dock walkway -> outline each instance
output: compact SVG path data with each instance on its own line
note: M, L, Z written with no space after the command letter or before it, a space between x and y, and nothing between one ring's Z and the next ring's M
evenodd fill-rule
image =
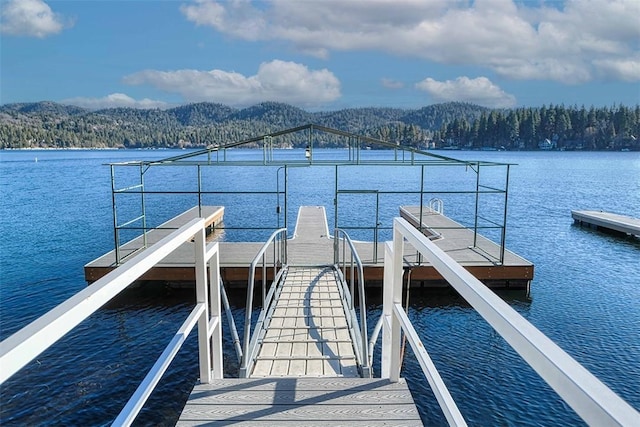
M298 377L302 376L359 377L352 340L349 333L347 317L342 302L341 294L334 270L330 267L290 267L258 353L254 369L249 377L268 377L281 376Z
M572 217L577 224L586 224L596 229L601 228L628 235L634 235L640 237L640 219L608 212L583 210L579 210L577 211L571 211Z
M294 236L288 243L288 265L284 282L275 296L274 308L265 321L266 329L258 344L257 356L246 379L220 379L211 384L196 384L178 421L177 426L205 425L315 426L320 425L343 426L388 426L392 425L415 426L422 425L416 406L405 382L393 383L382 379L360 378L349 317L342 286L333 265L333 242L329 237L324 207L306 206L300 208Z
M385 379L343 378L251 378L216 380L212 383L196 385L176 425L180 427L207 425L212 426L291 426L300 427L324 425L329 426L423 426L410 392L404 380L394 384Z

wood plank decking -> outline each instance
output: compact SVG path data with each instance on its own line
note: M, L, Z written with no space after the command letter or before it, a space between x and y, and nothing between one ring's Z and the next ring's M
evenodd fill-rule
M278 297L265 337L260 348L254 369L250 377L302 376L359 377L353 346L337 280L333 269L329 267L314 267L310 268L290 267L281 292Z
M506 249L504 263L498 264L500 246L481 236L478 237L477 247L473 247L473 232L444 215L430 214L424 209L422 222L440 233L442 237L434 242L479 279L491 287L527 288L534 275L534 267L532 263ZM294 237L289 241L290 265L325 265L333 259L333 242L329 234L324 208L316 206L301 207ZM246 286L249 265L263 244L259 242L221 242L220 262L223 279L232 286ZM143 280L194 281L193 256L193 244L186 243L181 248L143 276ZM355 241L354 244L363 263L368 286L379 285L383 277L384 244L380 241L374 251L374 242ZM88 282L93 282L115 268L115 255L113 251L85 265L85 277ZM442 278L428 262L412 269L412 283L441 286ZM401 216L418 226L419 207L405 206L400 209ZM208 212L223 208L203 206L203 211ZM150 242L159 240L151 231L148 238ZM189 218L184 214L171 221L177 225L176 220ZM409 263L416 261L406 257ZM196 207L187 212L193 213Z
M191 220L198 217L204 218L206 227L212 228L223 221L224 207L218 206L194 206L181 214L163 223L159 227L146 232L147 247L154 244ZM185 243L167 258L160 263L160 267L156 267L142 277L142 280L186 280L185 267L193 277L193 262L195 250L192 243ZM117 267L115 249L84 265L85 278L89 283L97 280ZM126 262L126 257L144 248L143 236L139 236L120 246L120 254L122 261Z
M293 238L288 243L288 251L289 253L288 264L292 266L308 266L329 265L333 263L333 241L329 232L325 210L323 206L302 206L299 210L296 226Z
M401 206L399 215L416 227L426 227L425 234L431 237L433 233L441 234L432 241L477 278L489 286L523 288L528 290L530 281L534 278L534 265L524 258L505 248L504 259L500 264L500 246L478 233L474 246L474 232L448 217L430 210L424 206L421 219L420 206ZM408 264L414 266L412 270L412 280L438 281L441 277L432 265L424 262L419 263L415 256L406 253L405 259Z
M571 211L572 217L576 223L589 225L594 228L601 228L614 231L622 234L633 235L640 237L640 219L608 212L598 211L581 210L579 211Z
M417 409L404 380L394 383L381 379L345 378L273 378L255 379L217 379L211 384L200 384L196 385L176 425L181 427L201 425L214 426L230 425L237 426L293 426L297 427L316 426L423 426Z

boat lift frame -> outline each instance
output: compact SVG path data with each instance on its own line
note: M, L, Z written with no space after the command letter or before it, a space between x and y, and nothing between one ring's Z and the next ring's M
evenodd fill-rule
M120 251L122 240L121 233L125 230L139 231L143 237L143 248L147 247L147 232L157 227L150 226L146 209L148 196L161 194L190 195L196 196L199 209L203 206L203 196L231 194L240 197L272 195L276 197L276 220L273 225L265 224L260 227L234 227L216 226L217 230L246 230L257 229L270 232L288 226L288 203L289 199L288 178L291 168L315 166L326 166L335 168L334 211L334 227L350 231L357 230L369 230L373 231L374 254L376 258L380 231L392 227L382 227L379 221L381 198L396 195L415 195L420 207L420 218L428 208L429 200L439 200L441 210L442 197L454 195L472 195L475 201L473 221L468 221L464 227L474 231L473 247L476 248L478 231L496 229L500 232L500 252L494 264L502 265L504 261L507 226L507 216L510 163L462 160L407 146L362 135L358 135L314 124L308 124L239 141L213 144L204 149L193 151L159 160L109 163L111 171L113 230L116 265L120 265L130 254L122 255ZM383 190L377 189L356 189L343 187L339 177L341 168L354 166L395 166L420 168L420 182L416 189ZM246 167L276 167L276 190L213 191L203 189L202 168L219 166ZM191 167L197 170L197 189L189 191L149 190L145 188L145 176L152 167ZM425 188L425 180L428 169L443 166L458 166L475 173L475 189L445 190ZM349 195L375 195L375 221L373 226L359 226L339 223L340 199ZM340 139L348 150L345 159L325 159L315 153L319 140ZM481 214L481 195L494 194L502 199L501 216L498 220L489 218ZM292 139L306 147L304 159L278 159L276 148L287 144ZM120 198L124 196L138 198L139 214L120 223L119 204ZM258 147L262 149L262 159L247 161L232 160L228 153L230 149ZM501 185L487 185L481 179L481 170L498 167L505 171ZM372 148L390 150L394 153L389 159L368 160L362 151ZM137 168L138 174L129 174L126 178L134 181L118 187L121 178L118 174L121 168ZM423 232L421 223L418 228Z

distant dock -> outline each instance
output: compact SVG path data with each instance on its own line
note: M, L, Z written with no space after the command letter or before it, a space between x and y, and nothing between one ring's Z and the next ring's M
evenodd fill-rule
M571 211L572 217L576 224L583 225L596 229L602 229L628 235L632 235L640 237L640 219L618 214L600 211L595 211L582 210L578 211Z

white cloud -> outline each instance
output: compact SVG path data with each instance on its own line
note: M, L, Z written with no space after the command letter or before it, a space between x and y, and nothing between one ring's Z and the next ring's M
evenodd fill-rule
M402 82L387 78L382 78L381 81L382 86L389 89L400 89L404 87L404 83Z
M149 84L163 91L180 94L186 102L210 101L235 106L246 106L266 101L284 102L304 107L315 107L336 100L341 96L339 80L328 69L310 70L307 66L297 63L275 60L260 64L257 74L248 77L238 73L214 69L207 71L188 69L172 71L145 70L126 76L123 82L133 85Z
M604 75L614 79L615 80L627 81L631 82L640 81L640 58L628 58L630 59L610 60L602 60L594 61L594 66Z
M516 105L516 100L514 96L505 92L485 77L480 77L473 79L463 76L454 80L438 81L428 78L416 84L416 88L427 92L432 99L436 102L447 102L452 101L467 102L493 108L508 108Z
M10 0L1 6L1 21L0 32L7 34L21 36L28 36L42 38L61 32L66 26L70 26L71 22L65 22L64 18L52 11L48 4L41 0Z
M141 100L137 100L123 93L114 93L101 98L88 98L80 97L68 99L61 101L64 104L73 105L90 109L96 109L117 108L124 107L146 109L161 108L168 108L170 104L160 101L153 100L146 98Z
M302 1L276 0L254 4L245 0L226 1L198 0L181 8L185 18L199 25L209 26L222 33L246 40L269 40L290 42L298 51L325 58L333 51L377 50L401 56L416 57L447 64L472 65L485 67L511 79L544 79L574 84L601 78L639 79L620 69L629 68L622 63L639 54L640 24L640 0L568 0L557 7L555 2L526 2L511 0L450 1L446 0L314 0Z

